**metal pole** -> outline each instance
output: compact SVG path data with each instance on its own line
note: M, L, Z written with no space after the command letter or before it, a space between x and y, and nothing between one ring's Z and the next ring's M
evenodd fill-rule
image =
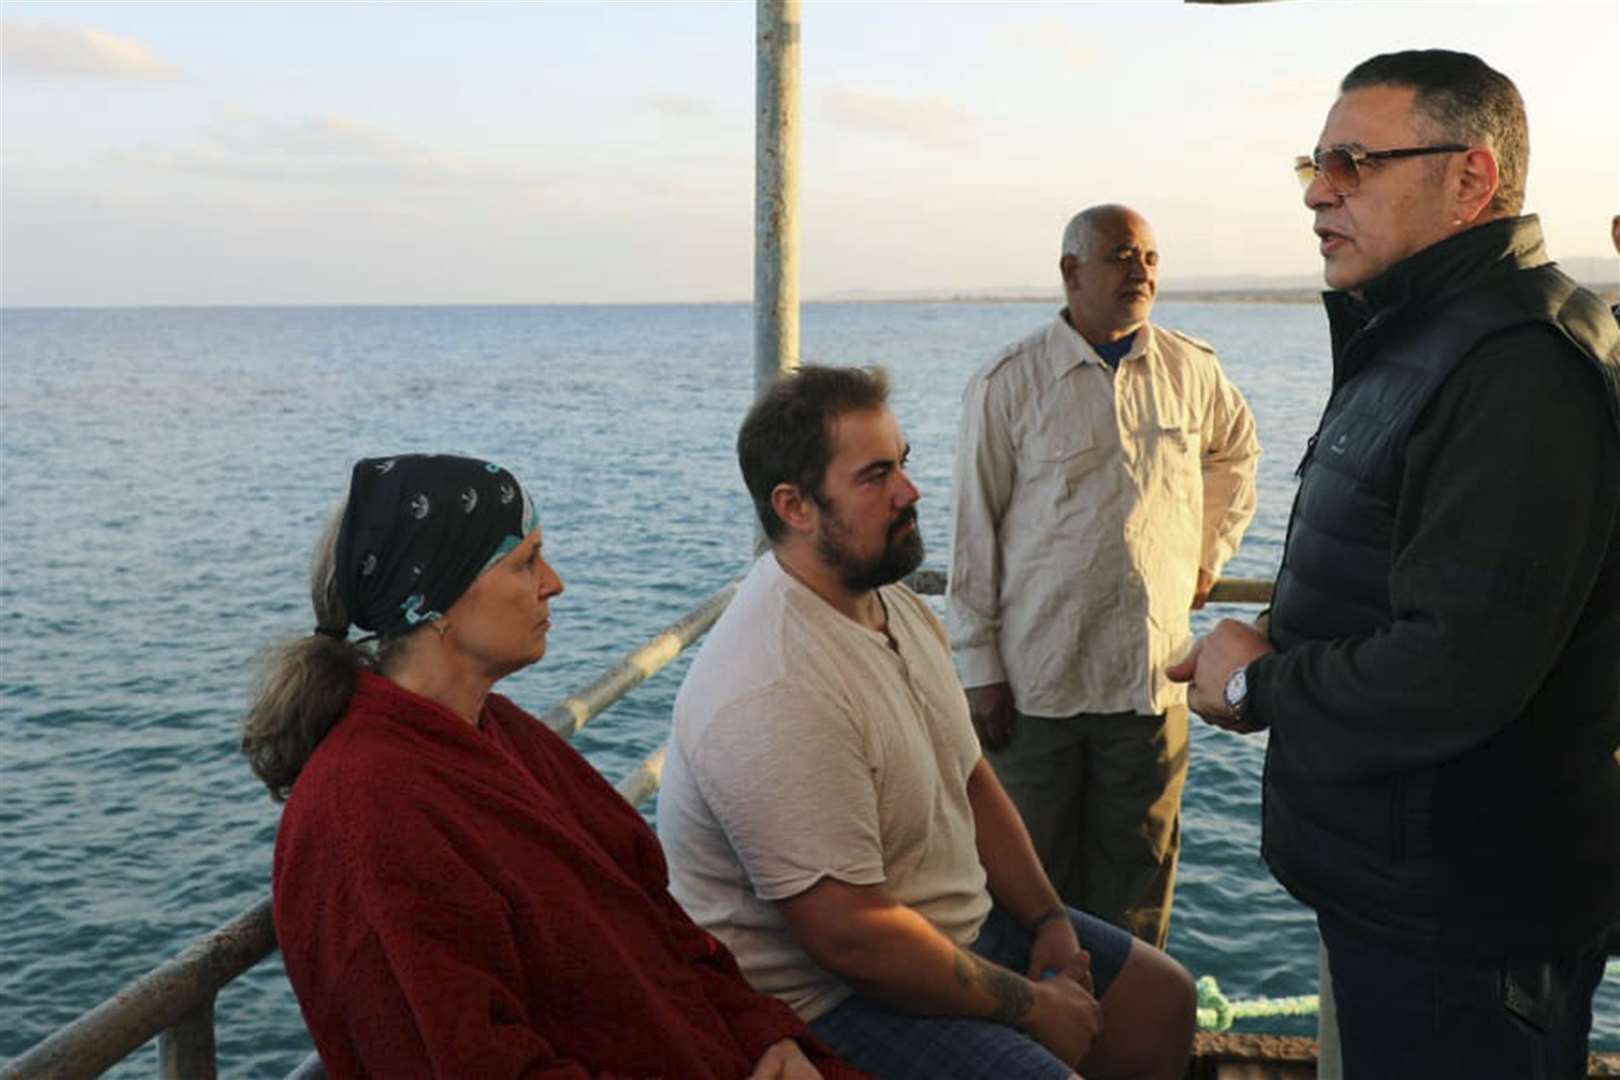
M755 350L755 395L756 399L780 376L797 368L799 361L799 255L798 184L800 137L800 0L757 0L756 47L756 176L754 292Z
M219 989L271 954L277 948L270 899L266 898L230 922L197 941L169 961L139 978L109 999L0 1068L0 1080L46 1079L69 1080L97 1077L164 1030L179 1027L185 1043L182 1060L191 1061L191 1051L203 1049L195 1031L205 1020L212 1027L212 1002Z
M211 996L207 1001L186 1015L180 1022L160 1033L158 1042L159 1058L159 1077L163 1080L217 1080L216 1048L214 1022L214 1000Z

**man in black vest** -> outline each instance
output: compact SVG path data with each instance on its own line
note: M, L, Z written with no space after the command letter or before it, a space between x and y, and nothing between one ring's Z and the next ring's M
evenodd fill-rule
M1617 254L1620 254L1620 214L1615 214L1611 221L1611 238ZM1617 319L1620 320L1620 301L1610 307Z
M1255 626L1225 620L1171 674L1190 683L1191 707L1210 723L1241 732L1268 729L1262 854L1280 882L1315 911L1329 958L1347 1078L1583 1076L1593 994L1620 921L1620 336L1607 308L1548 262L1536 217L1521 214L1529 145L1522 101L1511 81L1469 54L1435 50L1374 56L1345 77L1314 153L1296 163L1324 260L1334 368L1331 398L1307 449L1272 608Z

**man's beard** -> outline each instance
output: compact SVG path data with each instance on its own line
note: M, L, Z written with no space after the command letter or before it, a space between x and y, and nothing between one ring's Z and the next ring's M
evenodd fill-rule
M865 592L900 580L921 565L925 555L925 548L917 522L916 506L905 508L890 527L883 550L876 558L862 559L854 555L842 541L846 531L842 519L833 512L828 513L816 541L818 554L825 564L837 572L844 586L854 592ZM830 504L823 510L832 511Z

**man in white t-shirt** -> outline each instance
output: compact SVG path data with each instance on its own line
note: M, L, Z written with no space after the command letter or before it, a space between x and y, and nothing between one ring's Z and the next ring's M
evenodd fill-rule
M738 438L739 462L770 545L710 635L680 691L657 818L675 895L697 921L729 945L752 984L789 1002L845 1059L876 1076L1035 1077L1181 1077L1191 1042L1196 1000L1189 976L1169 957L1106 923L1064 907L1040 865L1021 819L980 751L940 620L900 580L923 556L904 437L888 405L883 372L808 366L774 386L748 414Z

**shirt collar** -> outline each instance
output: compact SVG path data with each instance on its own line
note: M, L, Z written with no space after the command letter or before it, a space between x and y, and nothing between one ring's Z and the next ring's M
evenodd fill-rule
M1538 216L1527 215L1515 218L1498 219L1465 230L1420 250L1393 265L1363 288L1366 307L1372 312L1433 299L1472 286L1480 277L1493 272L1527 270L1547 262Z
M1351 339L1377 319L1388 319L1405 308L1420 309L1443 302L1444 298L1474 287L1491 275L1531 269L1547 262L1538 216L1530 215L1515 218L1499 219L1464 230L1400 260L1364 286L1361 299L1341 290L1322 293L1329 322L1331 346L1336 368ZM1349 374L1335 371L1335 387Z
M758 560L765 565L765 574L777 582L777 587L803 598L803 602L814 608L831 622L883 646L885 652L890 651L887 637L880 631L872 629L851 618L835 607L783 566L775 550L771 548ZM879 586L874 591L885 612L890 635L896 634L894 607L884 596L884 592L891 586Z
M1046 352L1050 378L1055 381L1082 364L1092 364L1109 371L1109 366L1084 337L1071 326L1065 317L1066 307L1058 312L1046 335ZM1144 323L1130 349L1120 360L1121 366L1145 354L1152 339L1153 329L1150 323Z

